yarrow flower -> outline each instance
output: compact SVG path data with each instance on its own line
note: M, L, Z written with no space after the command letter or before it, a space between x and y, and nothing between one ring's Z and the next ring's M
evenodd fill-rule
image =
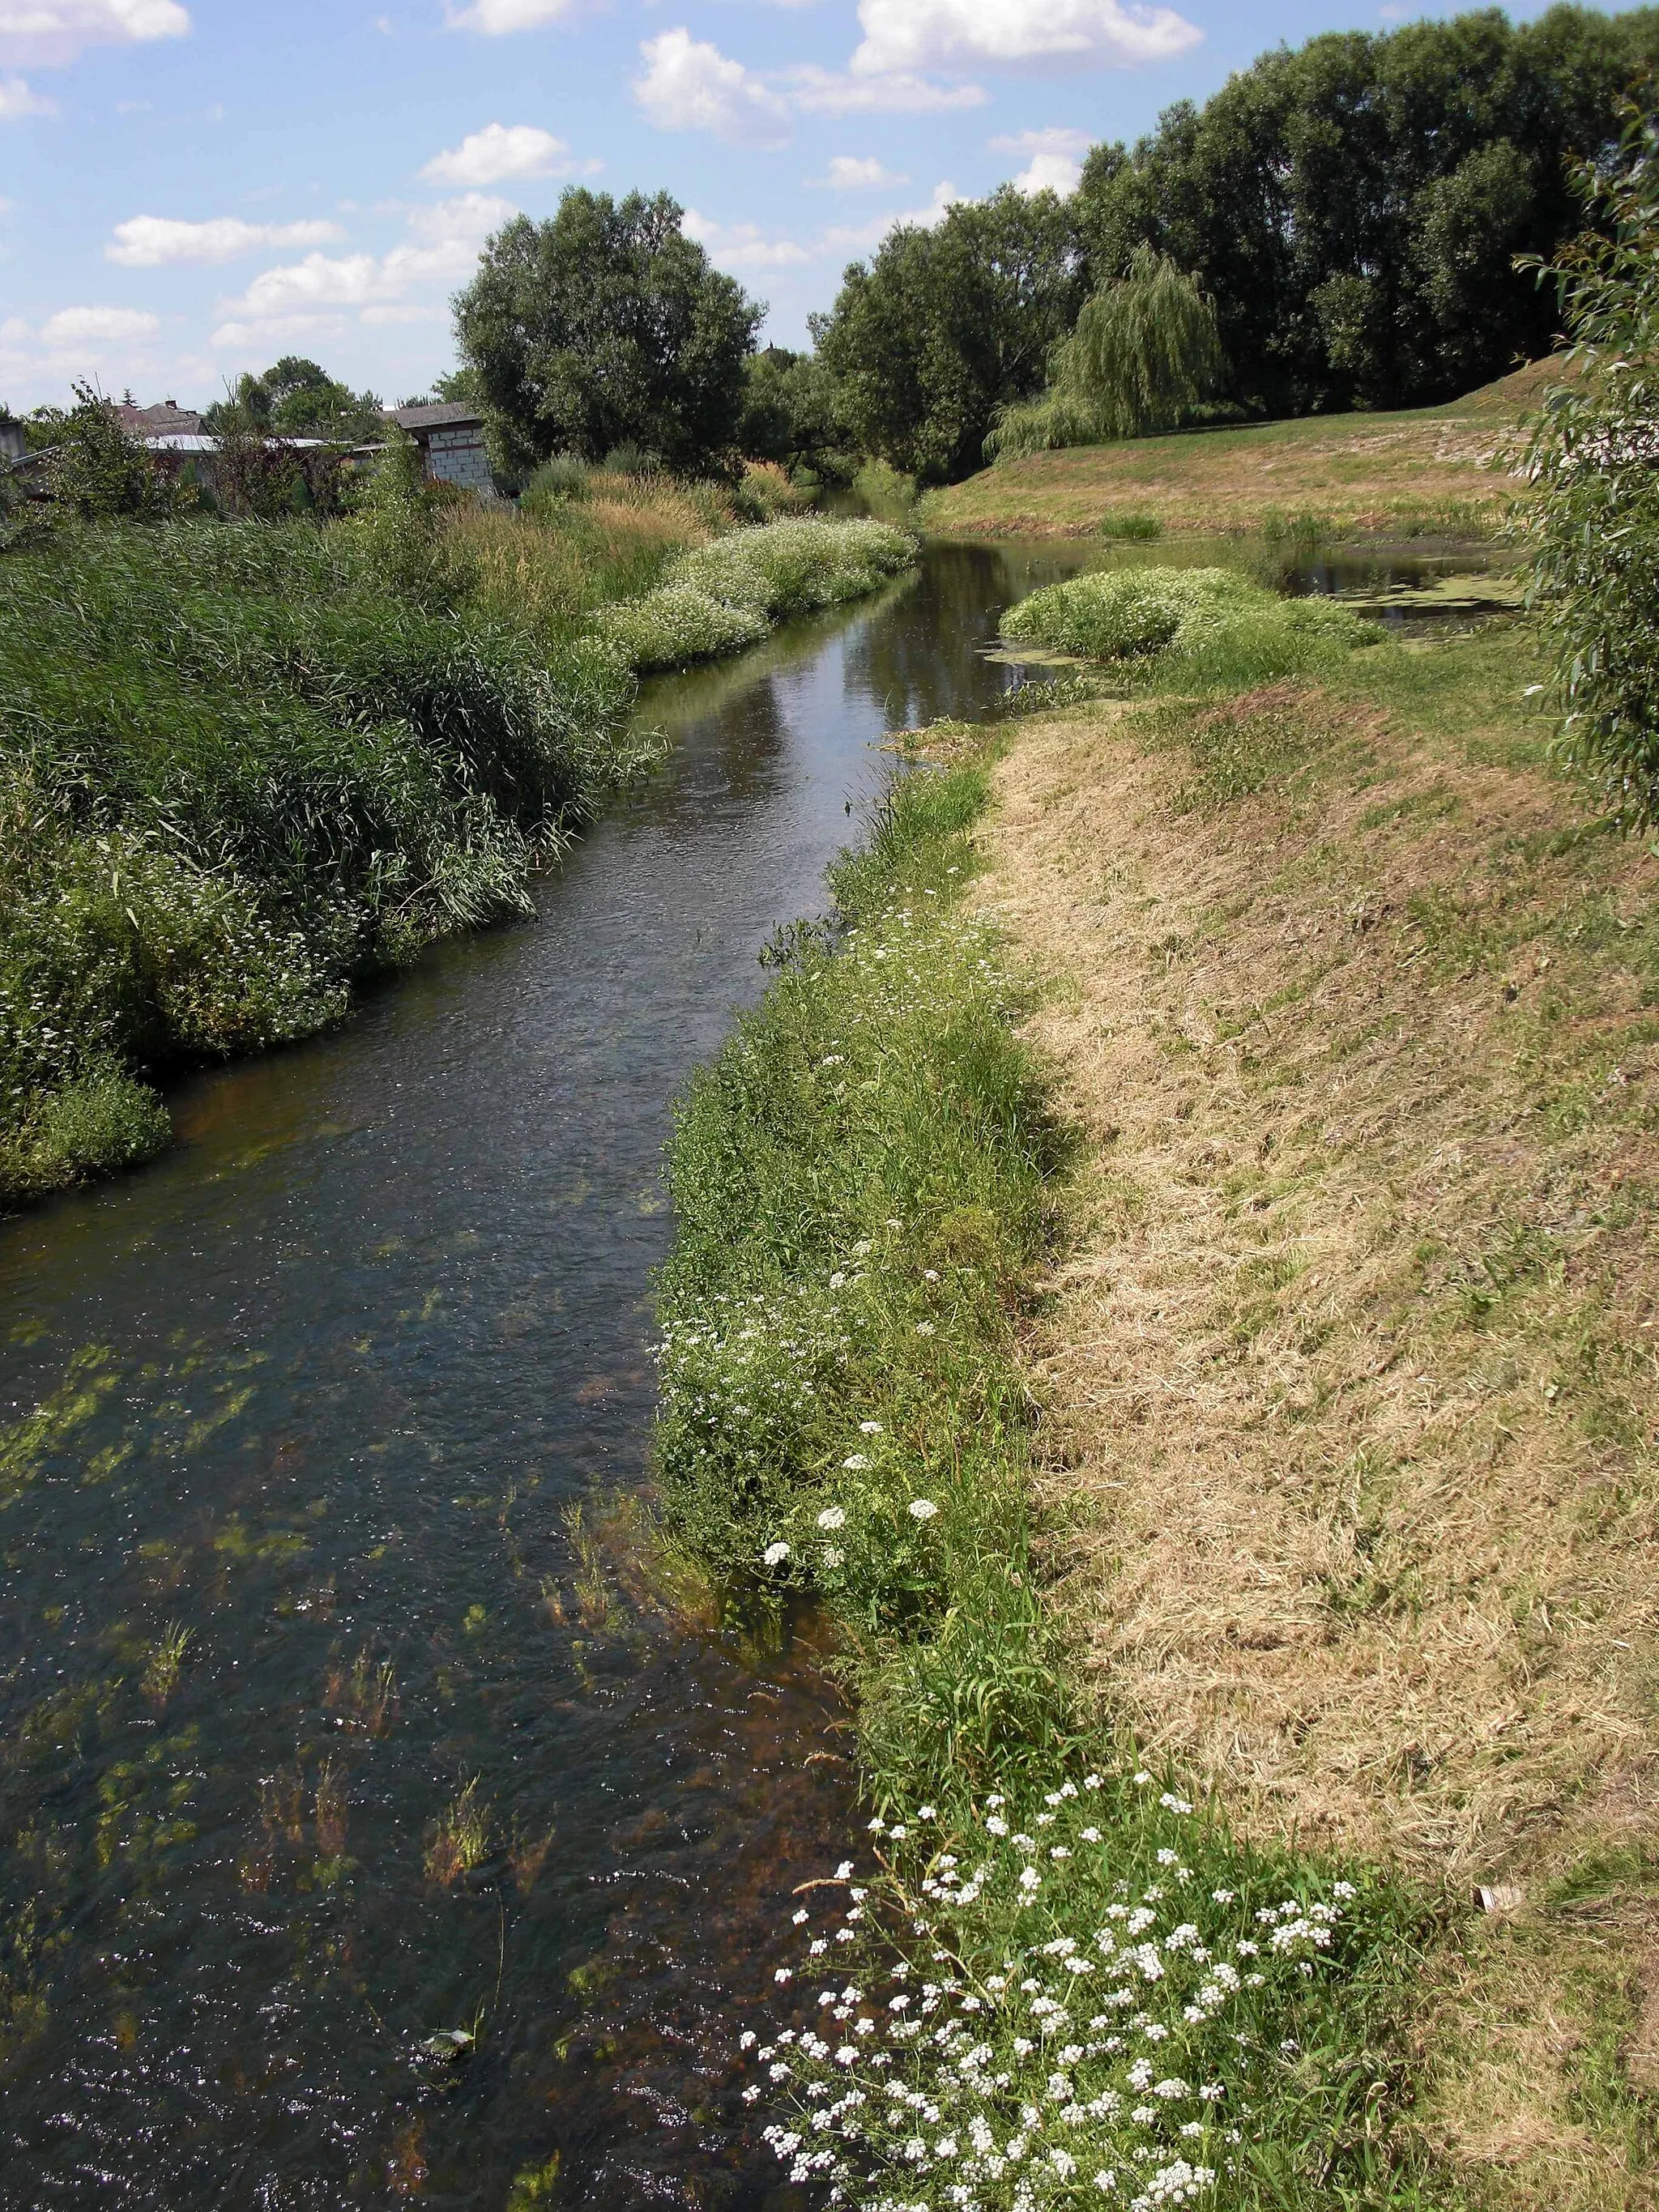
M907 1510L911 1517L919 1522L926 1522L936 1516L939 1510L936 1503L928 1498L919 1498L910 1500Z
M763 1555L763 1564L769 1568L781 1565L789 1559L791 1547L787 1541L777 1540L767 1547Z
M836 1530L844 1526L846 1520L845 1510L839 1505L833 1505L823 1510L818 1514L817 1524L821 1530L830 1531Z

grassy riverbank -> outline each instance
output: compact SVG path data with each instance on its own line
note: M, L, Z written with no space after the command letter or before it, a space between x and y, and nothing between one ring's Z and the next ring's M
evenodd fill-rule
M1443 407L1400 413L1318 416L1232 428L1209 429L1036 454L986 469L965 482L926 495L920 509L924 527L939 535L1129 536L1250 534L1315 525L1327 539L1349 536L1483 538L1494 532L1518 487L1493 461L1516 436L1552 365L1539 362Z
M1322 1856L1236 1838L1220 1807L1194 1808L1176 1772L1090 1711L1070 1626L1049 1603L1048 1559L1061 1522L1033 1510L1034 1410L1024 1356L1042 1279L1066 1237L1073 1139L1049 1107L1045 1070L1015 1032L1030 1003L978 906L981 827L996 748L958 726L941 734L963 757L901 782L862 847L833 872L839 924L786 939L776 981L684 1102L672 1158L678 1239L659 1286L665 1334L658 1468L675 1539L750 1606L812 1589L840 1626L866 1787L881 1815L798 1913L803 1954L755 2048L779 2154L796 2179L830 2177L854 2204L1006 2207L1186 2202L1224 2176L1227 2203L1285 2206L1415 2200L1425 2161L1394 2138L1403 1995L1425 1923L1412 1892Z
M750 643L783 614L866 590L914 557L909 540L872 524L785 523L714 539L732 514L705 488L594 477L585 495L538 520L386 498L354 520L330 525L206 522L66 529L6 556L0 666L0 1204L144 1158L168 1140L167 1115L149 1084L173 1066L294 1040L342 1017L363 975L408 960L434 936L530 912L530 873L654 748L629 728L635 672ZM703 629L675 633L660 610L695 597ZM691 592L676 565L718 556L725 566ZM619 604L643 630L622 635Z
M1103 1712L1216 1789L1242 1832L1399 1869L1448 1911L1412 2011L1417 2134L1469 2202L1552 2210L1649 2204L1657 2163L1659 1844L1650 1808L1656 1644L1649 1574L1659 1476L1655 1437L1659 929L1655 854L1597 826L1546 766L1546 727L1527 707L1535 652L1522 623L1371 649L1305 678L1201 702L1097 706L1027 730L999 767L988 899L1018 957L1049 981L1025 1036L1083 1143L1071 1186L1075 1236L1052 1273L1024 1373L1049 1413L1036 1492L1054 1535L1054 1601ZM1477 1883L1499 1893L1497 1913L1471 1909Z

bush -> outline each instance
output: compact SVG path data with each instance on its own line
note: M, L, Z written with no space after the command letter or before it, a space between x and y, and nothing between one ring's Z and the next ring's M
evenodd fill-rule
M167 1146L173 1132L167 1110L154 1093L113 1064L100 1065L42 1102L27 1139L20 1180L53 1187L140 1164Z
M636 599L604 611L598 631L640 671L678 666L757 641L772 623L866 593L915 562L915 543L904 533L881 523L810 519L773 523L733 532L684 555L670 567L664 585Z
M570 501L585 500L590 493L590 473L586 464L577 455L556 455L540 465L531 477L520 495L519 504L524 512L538 519L554 514Z
M1009 611L1002 619L1006 636L1106 661L1158 661L1160 680L1188 681L1203 688L1232 682L1242 686L1300 672L1373 638L1376 629L1328 599L1280 599L1237 571L1151 567L1090 574L1040 590Z
M1603 182L1587 167L1579 179L1588 211L1606 227L1586 234L1547 275L1559 283L1571 348L1563 359L1564 381L1547 392L1526 460L1534 494L1522 510L1522 530L1534 550L1531 601L1541 611L1553 648L1554 697L1562 715L1560 752L1623 828L1643 830L1659 823L1659 477L1655 419L1659 409L1659 127L1631 110L1619 172Z

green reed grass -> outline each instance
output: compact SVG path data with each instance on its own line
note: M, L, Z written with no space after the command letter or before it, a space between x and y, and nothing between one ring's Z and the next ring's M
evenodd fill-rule
M669 1164L678 1239L659 1280L662 1390L655 1458L671 1532L741 1606L811 1591L837 1624L873 1821L832 1877L798 1911L803 1954L777 1973L779 2015L744 2039L764 2064L745 2097L779 2115L767 2133L790 2176L869 2212L1043 2212L1047 2207L1202 2202L1303 2208L1419 2203L1427 2169L1401 2143L1399 2027L1422 1926L1415 1899L1374 1875L1288 1851L1254 1851L1110 1734L1077 1686L1072 1656L1048 1601L1028 1474L1032 1414L1016 1332L1058 1228L1053 1194L1069 1149L1014 1027L1024 996L969 901L992 735L975 757L902 777L833 875L835 919L780 934L771 988L682 1102ZM1101 2021L1060 2002L1030 2025L1082 1946L1106 1958L1097 1934L1134 1911L1144 1954ZM1255 1983L1256 1913L1272 1909L1274 1926L1331 1929L1286 1937ZM1135 2103L1143 2065L1167 2087Z

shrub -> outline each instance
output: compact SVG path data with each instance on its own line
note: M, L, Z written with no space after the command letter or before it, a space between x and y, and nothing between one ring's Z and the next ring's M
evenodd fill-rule
M166 1147L173 1136L169 1116L156 1095L112 1063L96 1066L58 1092L45 1098L28 1133L21 1179L50 1187L140 1164Z
M1589 166L1579 175L1587 211L1600 221L1544 275L1559 282L1570 340L1562 382L1547 392L1525 462L1534 492L1522 511L1523 533L1534 550L1531 601L1541 611L1553 649L1554 698L1562 717L1559 751L1624 828L1640 830L1659 823L1659 477L1655 419L1659 405L1659 125L1629 110L1620 169L1604 180Z
M640 670L678 666L757 641L776 622L866 593L915 561L915 543L906 534L882 523L810 519L773 523L733 532L684 555L671 566L662 586L634 600L604 611L598 632Z
M1301 672L1370 640L1380 633L1328 599L1283 599L1232 569L1150 568L1092 573L1038 591L1004 615L1002 630L1011 637L1105 661L1158 661L1160 681L1190 683L1199 688L1250 684Z
M590 473L587 465L579 455L556 455L536 469L520 495L519 504L524 512L538 518L556 512L569 501L585 500L590 493Z

